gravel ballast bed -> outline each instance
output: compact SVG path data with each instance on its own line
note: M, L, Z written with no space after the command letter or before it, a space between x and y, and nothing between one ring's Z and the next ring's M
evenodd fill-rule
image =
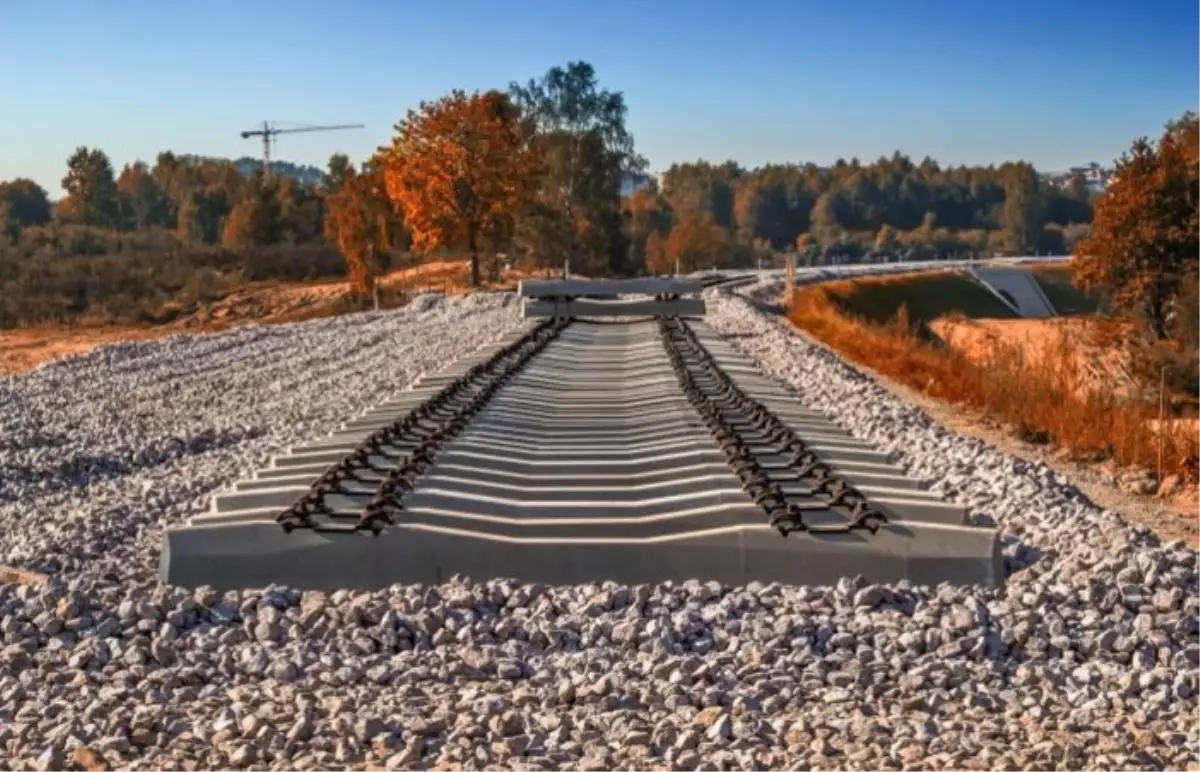
M411 380L496 337L518 322L510 297L480 297L417 310L105 348L0 384L0 562L58 572L47 586L0 585L0 768L63 768L85 746L114 766L140 768L323 768L357 766L471 768L1004 768L1184 767L1194 756L1198 627L1194 553L1180 546L1158 547L1152 536L1082 502L1045 469L1021 463L940 429L833 357L736 298L709 292L709 323L849 431L897 454L905 467L1010 535L1006 553L1017 570L1002 590L863 585L849 578L834 587L605 586L538 587L497 580L326 595L275 588L226 593L158 587L152 576L162 526L205 506L207 496L287 445L323 434Z
M276 326L252 326L214 335L181 335L150 342L130 342L100 347L87 354L50 363L23 376L0 378L0 562L45 571L112 571L121 577L151 569L161 524L177 522L207 505L206 495L243 477L287 446L319 437L428 373L504 334L520 322L514 296L505 293L446 300L436 296L418 296L407 309Z

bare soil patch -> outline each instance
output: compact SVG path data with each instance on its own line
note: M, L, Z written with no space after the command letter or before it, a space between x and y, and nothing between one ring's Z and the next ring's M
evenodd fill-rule
M85 353L98 345L129 340L147 340L179 332L179 329L153 328L109 327L105 328L69 327L56 325L14 330L0 330L0 376L25 372L44 362L66 356Z

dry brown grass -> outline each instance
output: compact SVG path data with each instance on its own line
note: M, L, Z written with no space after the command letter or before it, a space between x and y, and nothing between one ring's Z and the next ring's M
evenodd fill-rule
M1109 391L1124 399L1141 395L1144 387L1131 373L1129 353L1119 346L1097 344L1097 320L1093 317L1069 317L998 319L972 319L957 315L946 315L929 323L929 328L944 343L977 364L986 363L998 348L1019 348L1031 366L1062 369L1067 362L1071 368L1063 373L1064 379L1075 378L1074 388L1085 390Z
M1051 356L1030 357L1021 346L998 341L987 356L973 360L952 348L920 338L903 305L891 321L882 324L847 312L841 302L850 281L802 288L795 293L789 320L851 359L934 398L979 411L988 418L1014 428L1018 435L1030 442L1051 443L1069 449L1082 458L1109 459L1120 465L1158 469L1161 449L1163 474L1194 469L1199 441L1186 422L1169 424L1167 429L1158 429L1158 405L1130 398L1117 388L1079 388L1080 383L1095 379L1079 364L1087 359L1071 348L1079 344L1073 336L1062 336Z

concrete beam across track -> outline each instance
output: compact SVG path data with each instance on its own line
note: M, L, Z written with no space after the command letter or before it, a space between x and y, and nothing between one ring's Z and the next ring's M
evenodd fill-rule
M785 538L768 526L765 512L750 500L679 383L664 352L657 321L622 324L574 323L529 362L444 449L406 497L397 522L380 533L299 529L286 533L274 517L308 491L308 486L373 430L400 418L500 346L529 330L530 325L476 355L424 380L323 439L294 448L213 501L211 511L167 532L161 559L161 578L174 585L238 588L281 583L304 589L375 588L395 583L440 582L456 574L560 584L611 580L627 583L696 579L742 584L753 581L822 585L858 573L873 581L951 582L995 586L1004 580L994 529L969 525L966 510L942 501L872 448L801 405L702 322L690 322L699 340L736 384L789 425L832 468L861 490L891 520L873 534L864 530L838 534L795 533ZM830 506L747 419L733 422L761 465L812 525L845 522L849 513ZM378 484L368 478L326 498L338 522L352 522Z
M703 282L696 278L664 277L645 277L621 280L599 280L577 279L549 280L521 280L517 293L521 297L553 297L595 295L621 295L698 294L704 290Z
M583 298L567 300L535 299L529 298L524 301L523 314L525 318L538 318L553 317L560 318L605 317L702 316L706 313L705 301L701 298L684 297L668 300L660 300L652 298L630 298L614 300L602 300Z

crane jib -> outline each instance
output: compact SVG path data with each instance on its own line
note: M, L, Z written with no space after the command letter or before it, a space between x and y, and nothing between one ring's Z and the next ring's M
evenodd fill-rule
M242 131L240 134L243 139L255 136L261 136L263 144L263 158L264 172L268 177L271 173L271 138L280 134L365 128L365 124L353 124L314 126L308 126L283 129L272 126L269 121L264 121L261 129Z

